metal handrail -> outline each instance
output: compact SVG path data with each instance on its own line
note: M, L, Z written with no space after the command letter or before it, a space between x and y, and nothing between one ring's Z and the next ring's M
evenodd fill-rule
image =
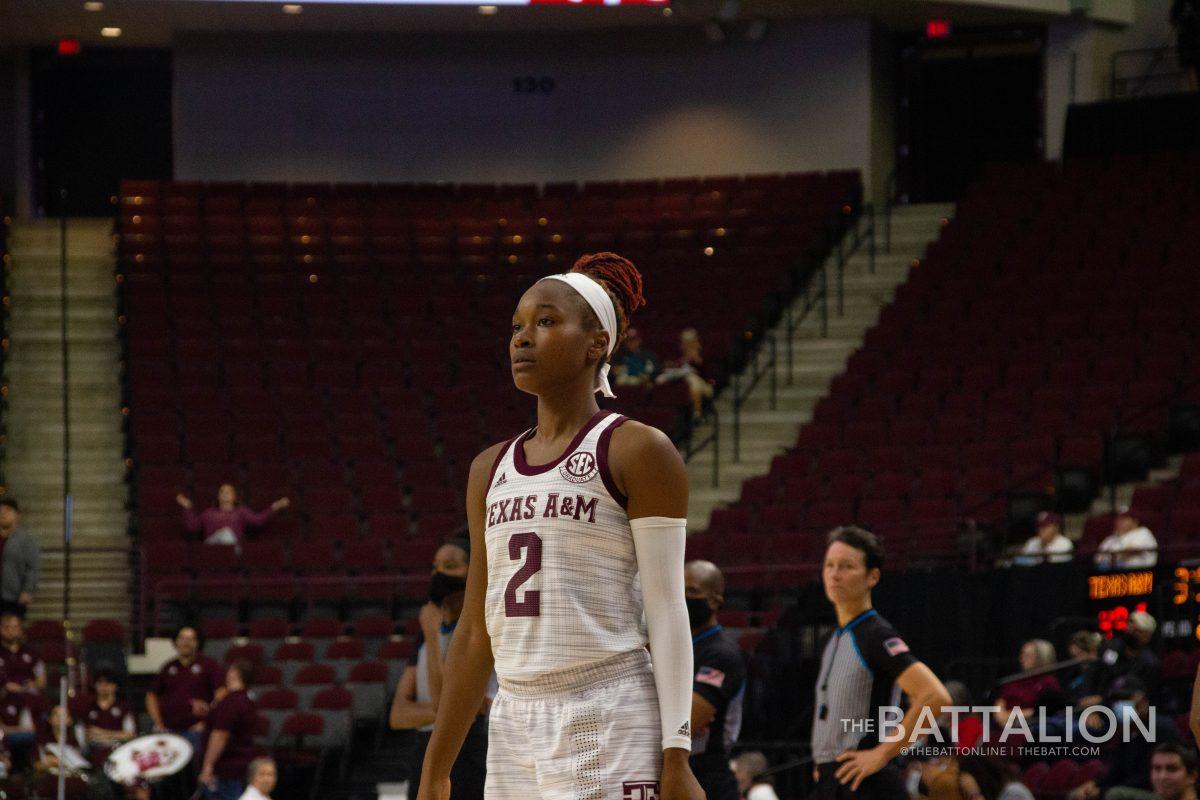
M1157 47L1124 49L1114 52L1110 59L1110 100L1125 97L1133 98L1139 96L1149 80L1170 78L1178 79L1186 74L1182 69L1160 72L1154 72L1165 61L1169 55L1178 53L1178 49L1168 43ZM1135 57L1150 57L1150 62L1140 73L1131 77L1122 77L1118 74L1121 62Z
M1119 434L1125 425L1171 405L1200 385L1200 379L1186 382L1167 396L1122 415L1118 419L1109 429L1107 433L1099 434L1105 437L1105 466L1107 467L1108 448L1107 443L1115 436ZM1029 473L1018 480L1009 482L1004 488L991 493L960 512L959 521L973 522L973 515L997 500L1008 496L1014 487L1024 486L1039 475L1047 468L1053 469L1058 464L1057 460L1039 465L1037 471ZM1111 470L1105 469L1102 477L1102 486L1109 489L1110 510L1116 510L1115 492L1116 484L1112 479Z
M876 260L876 231L874 204L866 203L857 215L852 213L849 231L841 233L836 242L837 266L837 316L844 316L844 273L846 264L866 240L869 245L869 272L874 275ZM749 363L754 370L743 392L740 373L733 378L733 460L740 463L740 426L741 408L766 371L770 377L769 408L774 411L777 407L777 382L778 348L776 331L766 337L769 359L760 369L759 356L764 350L760 345ZM785 328L788 370L787 385L792 385L793 341L795 331L812 307L806 295L805 311L795 320L791 312L793 302L788 302L785 314ZM827 269L823 262L821 269L821 290L818 295L822 310L822 336L828 336L828 278ZM869 221L865 233L859 223L865 214ZM853 233L853 241L847 250L846 241L849 232Z
M733 404L733 449L735 462L740 461L740 440L741 408L751 392L768 372L770 377L770 408L775 409L777 402L777 369L779 357L776 331L761 339L739 373L732 378ZM800 278L805 280L804 287L785 299L784 323L787 363L788 367L787 386L793 383L793 338L797 328L814 308L820 308L822 337L828 336L828 254L826 254L819 268ZM703 451L710 443L714 445L713 486L719 485L719 421L714 413L712 419L714 433L695 444L689 443L685 450L685 461ZM793 312L792 308L801 292L805 300L804 308L798 318ZM861 217L861 212L851 215L851 221L857 237L858 221ZM874 225L873 220L870 229L872 261L874 265ZM748 367L753 370L743 390L743 374ZM812 294L813 286L819 276L820 287L816 295ZM845 238L846 232L842 229L838 234L838 245ZM839 270L845 266L843 260L839 265ZM860 245L857 241L852 252ZM763 362L764 351L768 358Z
M7 246L8 230L11 219L8 215L8 209L5 196L0 193L0 263L0 293L7 297ZM0 486L6 486L5 475L7 439L7 398L0 398ZM6 339L8 334L8 304L0 305L0 331ZM7 347L2 355L0 355L0 373L6 371Z
M714 404L709 413L709 418L711 422L711 431L708 436L696 442L692 435L695 430L694 425L685 441L684 461L688 461L696 453L701 451L711 443L713 447L712 487L716 489L719 484L720 427L720 413Z
M898 165L891 169L887 177L883 213L884 235L884 253L891 255L891 240L892 218L893 211L896 204L896 192L898 180Z
M740 428L742 407L765 373L770 375L769 407L774 411L777 404L777 381L776 377L777 347L775 332L771 332L766 337L767 348L759 346L755 351L748 366L752 368L751 378L742 390L742 373L735 374L732 381L733 403L733 459L735 463L740 462ZM760 358L765 351L768 356L764 365Z

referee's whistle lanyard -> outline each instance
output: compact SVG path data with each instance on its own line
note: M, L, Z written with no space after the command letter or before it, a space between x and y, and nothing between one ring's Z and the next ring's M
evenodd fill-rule
M834 634L833 647L820 688L822 698L827 698L828 682L843 634L849 633L854 627L867 618L877 614L876 610L868 609L854 618L845 625L835 630ZM828 706L827 699L823 699L818 714L818 718L823 721L827 719L828 713Z

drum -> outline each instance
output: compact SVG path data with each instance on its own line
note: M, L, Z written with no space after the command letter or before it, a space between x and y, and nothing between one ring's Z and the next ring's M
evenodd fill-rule
M115 749L104 763L104 772L112 781L125 786L131 786L139 782L153 783L180 772L190 763L194 750L187 739L173 734L155 734L136 738Z

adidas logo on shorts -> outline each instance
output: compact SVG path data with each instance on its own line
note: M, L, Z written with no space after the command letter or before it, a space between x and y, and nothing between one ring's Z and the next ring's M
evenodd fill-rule
M677 735L686 736L691 736L690 729L690 721L685 721L682 725L677 732Z

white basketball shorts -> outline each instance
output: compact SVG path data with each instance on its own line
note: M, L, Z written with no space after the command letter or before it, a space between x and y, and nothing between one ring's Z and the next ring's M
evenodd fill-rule
M658 800L662 759L660 719L658 701L648 654L640 649L591 665L565 671L531 685L518 685L502 680L490 712L485 798L489 800Z

